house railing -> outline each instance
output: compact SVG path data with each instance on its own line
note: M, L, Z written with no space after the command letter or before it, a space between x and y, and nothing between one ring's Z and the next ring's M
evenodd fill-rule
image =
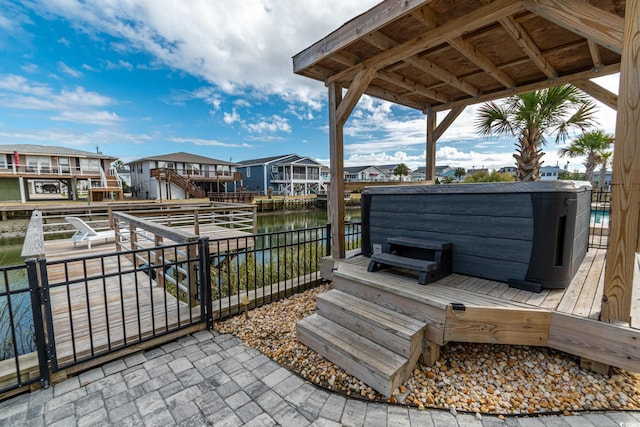
M87 177L100 177L102 169L98 168L85 169L80 167L72 167L67 165L47 166L37 165L37 166L22 164L15 165L9 165L5 167L0 167L0 175L18 175L27 176L31 175L35 176L46 175L55 175L63 177L72 177L76 176Z

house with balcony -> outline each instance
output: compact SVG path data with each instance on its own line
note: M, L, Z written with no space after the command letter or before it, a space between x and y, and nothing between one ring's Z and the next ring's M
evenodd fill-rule
M208 193L216 193L235 192L242 184L242 174L237 171L237 164L212 158L183 152L147 157L128 162L132 194L133 198L168 200L178 199L201 198L207 197Z
M256 191L260 194L268 195L270 190L273 194L289 195L287 196L316 194L319 192L326 191L330 178L327 168L320 163L308 157L300 156L296 154L283 155L264 158L246 160L239 162L238 170L242 172L244 187L250 191Z
M0 145L0 201L20 201L24 203L31 200L62 199L77 200L85 195L92 200L102 200L105 194L121 199L123 198L122 185L115 170L110 166L118 157L69 148L54 146L27 144L12 144L10 145Z
M368 166L362 166L344 167L344 178L345 182L362 182L385 181L389 181L389 175L378 167L370 165Z

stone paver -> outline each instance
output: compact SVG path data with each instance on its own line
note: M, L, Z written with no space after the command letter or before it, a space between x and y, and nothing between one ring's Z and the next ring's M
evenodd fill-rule
M610 412L582 413L570 416L516 417L477 416L469 414L437 410L424 410L361 400L330 392L310 384L255 350L245 347L242 341L232 336L202 331L145 352L140 352L98 367L45 389L22 395L0 402L0 427L20 425L37 426L174 426L303 426L326 427L340 426L459 427L572 427L582 426L640 427L640 412Z

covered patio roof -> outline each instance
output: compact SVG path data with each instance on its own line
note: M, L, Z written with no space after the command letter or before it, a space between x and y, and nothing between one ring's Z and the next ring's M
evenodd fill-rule
M330 149L332 178L328 204L334 233L333 254L335 258L344 258L344 201L338 196L343 194L343 126L362 95L366 94L426 113L427 179L434 180L436 141L463 110L464 106L570 82L618 112L614 162L612 215L603 304L603 320L629 322L637 247L640 198L640 149L636 149L640 134L639 42L640 0L386 0L355 18L293 57L293 72L325 83L329 90ZM620 72L620 98L588 79ZM448 110L447 116L436 126L435 113Z

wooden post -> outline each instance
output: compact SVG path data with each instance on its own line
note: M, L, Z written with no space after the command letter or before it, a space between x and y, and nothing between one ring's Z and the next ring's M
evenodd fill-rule
M640 0L631 0L626 2L624 37L620 74L620 85L618 99L618 108L613 163L612 192L609 246L607 255L602 312L602 321L630 323L630 316L634 283L634 272L637 268L636 253L639 249L640 191L640 107L640 45L639 41L640 31Z
M421 355L420 360L422 364L429 367L434 366L440 357L441 346L432 342L427 340L423 353Z
M435 167L436 141L435 137L436 119L436 113L430 108L427 113L426 118L426 159L425 180L435 183Z
M345 256L345 248L344 239L345 235L344 218L344 178L343 123L339 122L337 112L338 107L342 100L342 95L341 88L336 82L329 84L329 116L330 138L330 167L331 171L330 180L330 190L328 196L328 201L329 221L332 227L332 255L334 259L343 259Z

